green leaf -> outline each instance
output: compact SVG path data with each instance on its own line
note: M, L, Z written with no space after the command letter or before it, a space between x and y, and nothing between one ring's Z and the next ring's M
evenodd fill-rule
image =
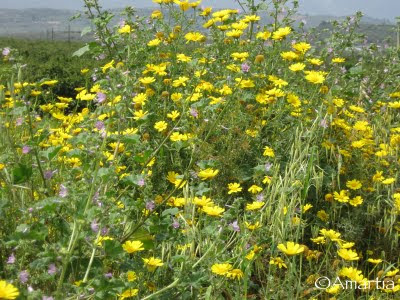
M210 300L211 298L212 289L212 285L210 285L207 289L205 294L205 298L206 300Z
M162 212L162 216L171 215L176 215L179 211L179 209L175 207L176 208L173 208L167 209Z
M90 49L89 45L87 45L83 47L74 52L72 56L75 56L79 57L81 56L90 50Z
M84 28L83 29L81 32L81 36L83 36L87 34L88 33L92 32L92 28L89 26L88 26Z
M47 158L50 161L55 157L62 148L62 146L57 146L59 147L51 147L47 149L48 150L42 152L43 156Z
M19 164L18 167L14 168L12 172L13 176L13 180L14 184L18 184L23 183L29 180L32 175L32 167L28 167L22 164Z
M114 240L105 240L104 243L104 249L107 256L112 257L116 257L123 253L123 250L119 242L118 242Z

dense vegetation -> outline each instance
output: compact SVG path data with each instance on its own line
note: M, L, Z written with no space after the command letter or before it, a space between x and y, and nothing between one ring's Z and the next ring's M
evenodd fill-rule
M0 81L0 284L0 299L393 299L398 299L400 294L399 256L400 210L400 78L399 49L365 43L358 30L361 14L331 24L328 35L294 26L297 1L278 0L242 3L244 10L201 8L199 2L156 0L161 6L144 19L128 8L119 24L111 27L113 13L101 10L96 0L85 0L86 15L94 24L96 41L83 45L52 44L31 53L12 43L2 49ZM260 8L268 11L271 22L261 26L259 13ZM58 51L66 56L58 62Z
M75 88L81 86L85 86L86 78L81 75L81 69L88 67L95 67L96 61L87 55L79 57L72 55L76 50L83 46L83 42L50 41L8 38L0 38L0 48L12 47L17 53L13 54L25 65L22 69L24 79L28 82L35 82L45 79L58 78L59 84L52 89L55 94L67 97L73 97L76 93Z

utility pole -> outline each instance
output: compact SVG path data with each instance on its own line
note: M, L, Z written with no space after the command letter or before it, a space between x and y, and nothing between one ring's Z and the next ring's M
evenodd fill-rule
M397 50L399 50L400 48L400 17L396 17L397 23Z

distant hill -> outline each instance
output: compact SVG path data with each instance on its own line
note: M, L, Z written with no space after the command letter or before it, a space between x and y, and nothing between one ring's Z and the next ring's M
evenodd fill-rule
M83 28L89 26L90 22L84 17L71 21L69 19L80 11L74 10L46 9L35 8L37 9L0 9L0 36L9 36L27 37L45 39L60 39L64 40L68 39L77 40L81 39L80 32ZM369 36L369 42L381 43L386 37L394 37L393 24L387 20L378 19L369 17L363 17L361 31ZM331 20L339 20L346 17L338 17L322 15L305 15L301 14L296 16L297 21L304 20L306 23L306 28L318 27L322 25L326 27L327 22ZM139 15L148 15L151 9L138 9ZM115 23L119 21L118 15L120 10L113 10L117 16L113 22ZM263 23L267 23L271 21L264 18Z

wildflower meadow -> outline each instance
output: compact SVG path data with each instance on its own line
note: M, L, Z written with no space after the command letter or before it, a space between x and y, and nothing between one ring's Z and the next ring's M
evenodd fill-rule
M278 299L400 299L400 179L400 50L394 46L382 47L364 42L364 37L356 32L362 13L334 23L329 33L320 38L296 19L297 1L282 0L240 1L241 9L216 9L186 0L153 0L160 5L149 15L140 17L132 7L125 8L122 21L112 26L113 13L102 9L96 0L84 0L83 4L95 38L72 55L94 57L100 66L85 66L79 73L85 85L75 87L75 97L54 93L62 78L44 78L35 82L26 81L25 66L17 50L11 47L2 48L0 67L0 299Z

